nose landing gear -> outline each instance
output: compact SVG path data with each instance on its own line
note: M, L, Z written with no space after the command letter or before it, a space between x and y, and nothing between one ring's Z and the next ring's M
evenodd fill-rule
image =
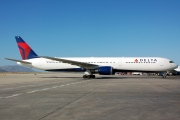
M165 72L162 74L162 78L166 78L167 74L167 72Z

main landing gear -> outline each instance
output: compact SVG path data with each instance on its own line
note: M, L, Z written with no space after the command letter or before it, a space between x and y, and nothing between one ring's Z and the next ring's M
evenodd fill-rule
M86 79L95 78L95 75L92 74L91 70L86 70L84 73L83 78Z
M86 79L95 78L95 75L83 75L83 78Z

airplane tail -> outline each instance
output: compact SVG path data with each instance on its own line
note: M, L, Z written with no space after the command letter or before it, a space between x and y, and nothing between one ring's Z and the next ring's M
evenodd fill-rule
M39 57L38 56L31 48L20 36L15 36L15 38L17 42L18 47L22 58L22 60L30 59L35 58Z

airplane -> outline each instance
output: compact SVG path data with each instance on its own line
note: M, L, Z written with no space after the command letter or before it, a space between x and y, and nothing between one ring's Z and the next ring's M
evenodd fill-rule
M22 60L18 60L9 58L5 58L5 59L17 62L17 64L24 66L25 66L38 69L47 71L60 72L84 72L83 79L95 78L94 74L105 75L113 75L117 72L164 72L163 77L164 78L166 78L166 71L172 70L178 67L179 66L172 61L168 59L159 57L76 57L66 58L56 57L42 56L38 56L24 40L19 36L15 36L15 37L19 50Z

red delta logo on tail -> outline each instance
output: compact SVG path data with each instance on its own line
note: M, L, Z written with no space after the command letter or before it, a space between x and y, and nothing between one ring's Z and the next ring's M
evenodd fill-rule
M22 59L23 60L35 58L39 57L38 56L30 47L20 36L16 36L15 38L16 38L17 43Z
M27 59L31 49L27 44L23 42L24 43L17 43L19 48L20 53L23 60Z

